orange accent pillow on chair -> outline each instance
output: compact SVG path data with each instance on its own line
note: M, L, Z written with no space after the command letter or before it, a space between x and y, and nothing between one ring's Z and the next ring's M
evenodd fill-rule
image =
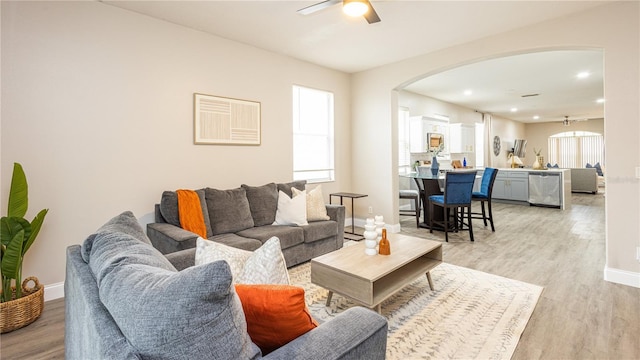
M303 288L289 285L254 285L236 284L235 289L240 298L247 323L247 330L252 340L261 350L264 355L282 346L318 326L317 322L313 319L306 306Z

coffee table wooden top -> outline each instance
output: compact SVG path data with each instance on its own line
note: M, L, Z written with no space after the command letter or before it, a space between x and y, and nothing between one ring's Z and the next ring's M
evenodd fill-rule
M343 295L369 307L377 306L379 312L380 305L384 300L398 291L418 277L426 275L429 281L429 285L433 290L433 285L429 271L442 262L442 243L434 241L400 234L388 234L391 247L391 255L366 255L364 242L358 243L318 257L311 260L311 282L329 290L327 305L330 303L333 292Z
M396 233L388 233L388 238L391 245L391 255L387 256L383 255L366 255L364 252L365 246L364 241L312 259L311 263L316 263L327 266L366 280L374 281L400 268L410 262L432 251L437 248L442 248L440 242L414 237ZM440 258L436 260L442 260L440 252Z

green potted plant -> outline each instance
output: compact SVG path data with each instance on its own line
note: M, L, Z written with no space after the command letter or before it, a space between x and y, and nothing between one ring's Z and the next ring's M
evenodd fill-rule
M14 163L12 179L10 189L7 214L0 219L1 256L0 261L2 275L1 279L0 308L0 329L2 333L14 330L35 321L42 311L43 303L43 288L35 278L31 277L22 282L22 267L24 256L35 240L41 228L48 209L41 210L31 222L24 218L28 208L28 187L25 174L20 164ZM32 290L26 287L28 281L34 281L35 285Z

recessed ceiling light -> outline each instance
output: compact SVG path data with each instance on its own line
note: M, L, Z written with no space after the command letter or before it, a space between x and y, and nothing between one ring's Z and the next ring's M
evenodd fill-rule
M538 120L540 117L537 115L533 116L534 121L535 120Z
M518 110L518 109L514 107L515 108L511 108L510 111L513 112L517 112Z
M583 72L581 72L576 75L578 77L576 78L582 79L586 78L590 76L590 73L585 71Z
M464 91L464 95L468 96L472 94L473 93L472 90L468 89Z
M600 98L595 101L598 103L604 103L605 101L605 99L604 98Z

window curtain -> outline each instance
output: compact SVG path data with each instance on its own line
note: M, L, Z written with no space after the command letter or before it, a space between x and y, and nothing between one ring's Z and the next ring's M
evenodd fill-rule
M493 146L492 123L492 115L483 113L482 115L482 119L484 126L484 132L485 148L486 150L484 156L484 161L485 167L494 167L493 164L494 163L493 158L494 158L493 151Z
M587 163L592 165L599 163L604 166L604 141L602 135L594 135L578 136L572 135L562 136L562 134L558 134L548 138L549 163L553 165L557 163L560 168L580 168L585 167Z

